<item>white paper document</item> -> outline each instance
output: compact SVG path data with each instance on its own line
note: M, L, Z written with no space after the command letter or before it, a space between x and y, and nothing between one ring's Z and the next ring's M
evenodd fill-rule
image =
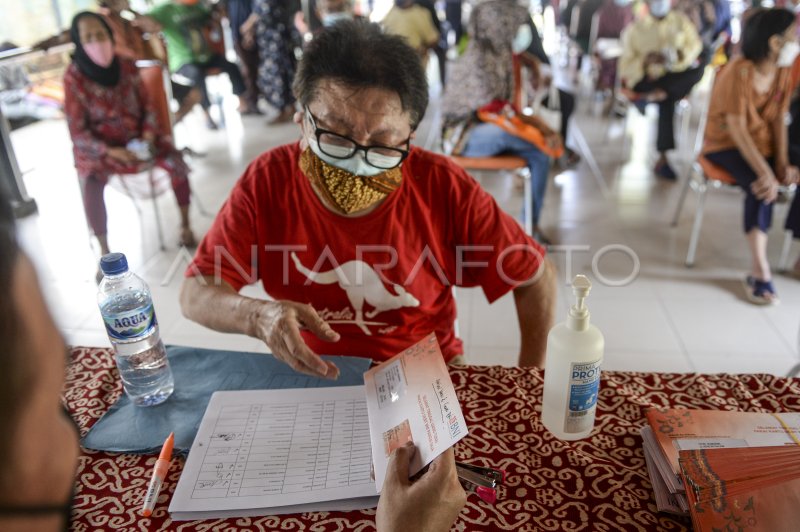
M369 370L364 374L372 444L372 456L375 472L375 484L378 491L382 488L389 457L393 450L408 441L413 441L417 450L410 464L409 475L414 475L448 448L467 435L468 430L448 371L435 336L432 332L423 340L380 365Z
M351 510L375 507L392 450L411 440L418 447L408 471L411 477L467 434L467 427L448 371L435 336L432 332L425 339L364 374L364 386L215 392L211 397L169 507L173 520L238 517L319 511Z
M178 520L330 510L348 510L373 507L377 504L377 493L371 475L371 453L368 416L363 386L306 389L217 392L211 398L169 508L172 518Z

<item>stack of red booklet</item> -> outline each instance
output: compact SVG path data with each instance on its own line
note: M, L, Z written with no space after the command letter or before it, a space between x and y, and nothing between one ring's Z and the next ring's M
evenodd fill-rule
M648 470L659 510L680 514L691 514L696 531L729 530L756 531L800 531L800 413L752 413L719 411L666 409L647 411L648 424L641 429Z

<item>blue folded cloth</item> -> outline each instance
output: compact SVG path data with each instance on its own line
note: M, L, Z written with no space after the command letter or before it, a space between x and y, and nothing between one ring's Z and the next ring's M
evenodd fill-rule
M137 408L124 393L80 442L84 448L103 451L145 454L158 452L171 431L175 434L175 451L185 453L190 449L211 396L215 391L229 390L278 389L363 385L363 374L370 366L372 360L358 357L325 356L321 357L332 362L340 369L340 377L335 381L311 377L296 372L270 355L175 346L167 346L167 352L175 383L174 393L161 405Z

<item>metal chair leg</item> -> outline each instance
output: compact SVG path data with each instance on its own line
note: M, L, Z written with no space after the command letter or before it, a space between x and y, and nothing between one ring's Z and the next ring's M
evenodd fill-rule
M789 263L790 261L790 253L793 236L793 232L790 230L786 230L784 235L784 239L782 247L782 251L778 267L778 271L782 273L789 271L790 267Z
M690 268L694 265L695 257L703 219L705 202L707 190L707 185L704 183L698 187L697 208L685 265Z
M161 251L165 251L166 249L164 238L163 230L159 208L157 202L157 195L155 187L154 173L154 169L150 169L148 173L148 179L149 181L151 198L155 215L159 243Z
M688 192L689 188L691 188L692 180L695 175L694 165L692 165L682 186L678 201L676 206L671 224L672 227L676 227L678 223Z
M518 171L523 180L524 191L523 198L524 227L525 231L529 236L533 236L533 195L531 178L531 174L528 168L523 168Z
M679 147L682 152L684 148L684 141L688 139L691 117L691 104L688 100L684 99L678 103L678 108L680 115L681 122L680 137L680 142Z

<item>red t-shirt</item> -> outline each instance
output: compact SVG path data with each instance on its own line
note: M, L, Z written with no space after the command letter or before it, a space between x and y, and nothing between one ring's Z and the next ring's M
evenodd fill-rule
M451 286L480 286L491 303L537 272L545 253L476 181L446 158L414 147L402 167L402 184L378 208L364 216L348 218L327 210L298 166L300 151L298 143L267 151L251 163L230 194L185 275L219 276L237 290L261 280L267 293L274 299L308 303L342 336L338 343L323 342L307 331L302 334L311 349L320 354L353 355L384 361L435 330L446 361L463 352L462 342L454 335L455 304Z

